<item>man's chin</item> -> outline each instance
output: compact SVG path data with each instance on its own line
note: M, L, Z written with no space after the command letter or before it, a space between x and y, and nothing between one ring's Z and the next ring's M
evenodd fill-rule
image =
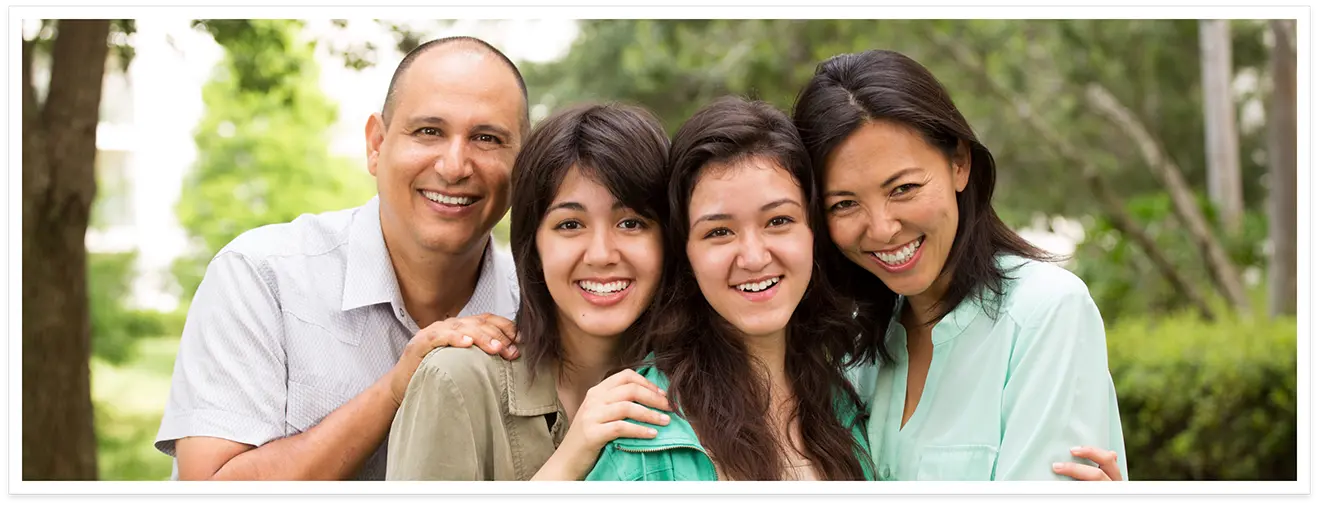
M480 234L470 230L460 232L453 232L442 234L429 234L420 241L425 249L438 253L457 254L483 248L490 233Z

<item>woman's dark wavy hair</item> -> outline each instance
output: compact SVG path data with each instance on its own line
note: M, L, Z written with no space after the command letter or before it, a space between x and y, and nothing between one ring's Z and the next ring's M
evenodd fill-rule
M668 212L664 191L668 173L666 165L669 141L658 119L646 109L621 104L585 104L561 111L540 122L529 135L512 168L512 198L510 241L520 288L520 305L515 321L521 340L519 344L533 371L543 363L565 363L558 328L556 306L546 285L542 263L536 245L537 232L569 169L576 168L585 177L603 186L621 203L661 227ZM645 320L654 314L654 301L621 338L616 353L617 364L645 357L637 334L646 327Z
M790 173L802 187L809 225L816 238L814 249L831 248L810 176L808 156L788 115L765 103L726 96L697 112L676 132L670 152L669 215L666 230L666 271L674 273L662 290L660 311L646 337L648 349L655 353L652 363L670 377L669 397L679 412L695 427L704 446L729 478L740 480L781 480L787 449L780 446L768 420L770 391L738 331L711 307L697 285L685 248L690 234L688 205L698 179L712 166L717 170L753 158L767 160ZM817 264L801 302L788 322L785 369L797 401L792 413L798 421L806 454L826 480L861 480L870 461L863 448L839 419L839 405L857 415L854 422L864 427L864 407L843 372L843 359L851 354L860 328L851 317L851 304L837 294Z
M940 276L950 276L948 288L935 310L928 321L937 321L970 296L983 303L987 291L1001 296L1008 273L998 267L994 257L1002 252L1038 260L1053 260L1049 254L1027 242L1002 222L990 205L997 172L992 154L979 140L940 82L925 67L900 53L884 50L839 55L822 62L798 97L794 109L794 122L809 152L817 191L822 192L827 157L849 136L869 121L893 122L916 130L951 162L962 144L968 145L971 161L968 185L956 195L959 217L954 241ZM882 343L898 297L879 278L844 257L839 249L833 246L822 261L841 292L856 302L858 319L866 330L861 343L861 359L889 359ZM995 318L998 308L984 306L986 313Z

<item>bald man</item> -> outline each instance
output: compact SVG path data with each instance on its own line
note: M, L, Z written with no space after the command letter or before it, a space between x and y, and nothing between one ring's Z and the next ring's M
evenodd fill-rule
M300 217L291 222L260 227L240 235L213 258L190 306L175 365L170 394L154 446L175 458L175 479L297 480L384 479L387 434L407 386L423 357L437 346L477 346L510 359L517 356L511 321L517 307L518 291L511 257L492 248L491 230L509 208L511 167L529 126L526 89L519 71L502 53L477 38L459 37L431 41L410 52L397 67L380 113L372 114L364 126L368 169L376 179L378 194L362 207Z

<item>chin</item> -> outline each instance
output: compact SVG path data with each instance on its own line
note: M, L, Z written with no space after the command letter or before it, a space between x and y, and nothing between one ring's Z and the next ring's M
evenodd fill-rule
M786 329L788 321L785 318L780 321L776 317L775 321L762 320L758 319L753 321L744 321L735 323L734 328L747 336L762 336L771 334Z
M910 282L899 284L891 284L885 280L885 284L894 292L901 296L909 298L914 296L918 296L926 292L932 284L931 282Z
M630 327L633 321L623 322L601 321L599 322L574 322L583 333L594 336L616 336L620 335Z
M454 227L446 230L431 230L427 232L423 240L425 244L434 250L450 252L457 252L466 250L478 244L485 236L477 233L469 228L465 227L461 228Z

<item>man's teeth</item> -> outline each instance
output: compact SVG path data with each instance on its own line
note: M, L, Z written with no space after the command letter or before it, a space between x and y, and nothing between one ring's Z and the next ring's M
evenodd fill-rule
M630 285L630 281L618 281L607 283L601 283L583 280L578 283L583 289L594 294L602 295L606 295L618 292L626 288Z
M893 265L902 265L909 261L923 242L923 237L910 243L897 251L893 253L875 252L871 254L886 264Z
M780 281L781 277L774 277L763 281L754 283L746 283L735 286L738 289L745 292L761 292L776 284Z
M420 192L427 198L432 201L443 204L465 206L471 204L476 200L470 197L453 197L444 195L437 192L425 191Z

